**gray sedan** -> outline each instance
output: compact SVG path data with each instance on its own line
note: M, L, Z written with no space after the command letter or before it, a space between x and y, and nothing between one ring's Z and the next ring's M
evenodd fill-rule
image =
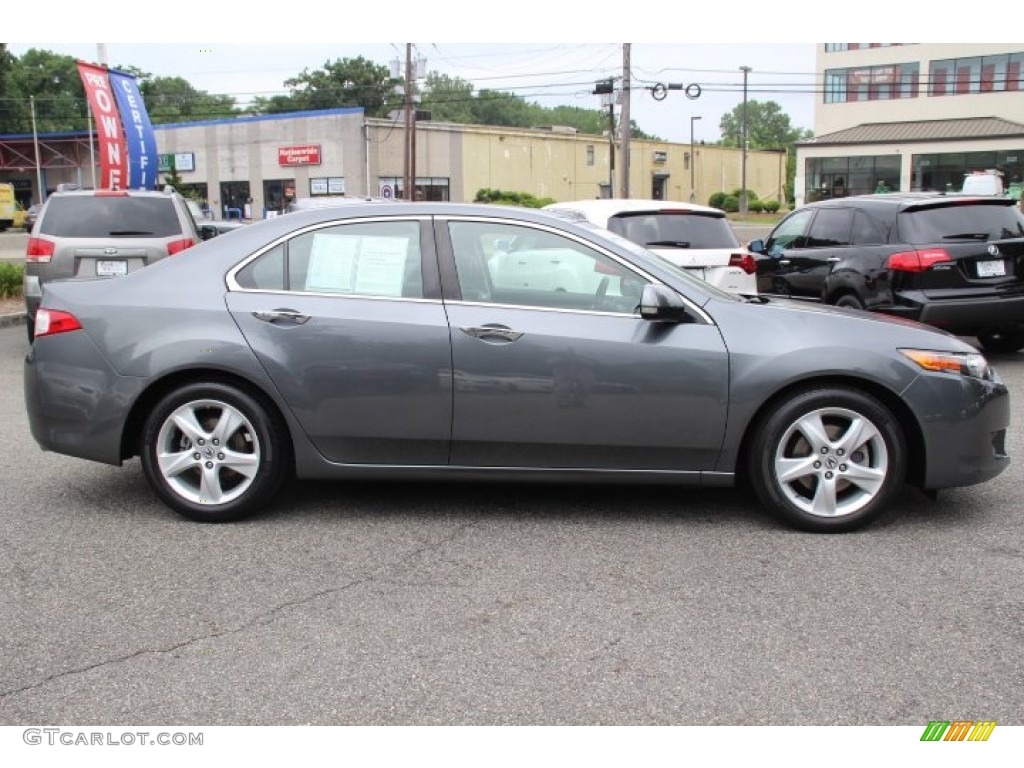
M1007 467L1004 440L1010 417L1007 389L975 348L929 327L852 310L737 297L697 280L637 245L601 229L538 212L475 204L354 205L297 213L252 225L121 278L47 284L25 368L25 392L33 436L44 449L116 465L138 454L148 482L168 506L197 521L229 521L260 511L289 475L305 478L462 478L664 483L719 487L747 481L765 506L791 524L814 532L852 530L877 516L906 482L927 490L985 482Z

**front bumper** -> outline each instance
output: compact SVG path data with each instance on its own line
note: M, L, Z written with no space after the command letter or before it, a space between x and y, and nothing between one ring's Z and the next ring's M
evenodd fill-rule
M917 415L924 443L925 461L922 489L928 490L977 484L992 479L1006 469L1010 460L1005 448L1005 436L1010 423L1010 402L1008 389L995 374L991 382L965 376L937 373L921 374L902 395Z

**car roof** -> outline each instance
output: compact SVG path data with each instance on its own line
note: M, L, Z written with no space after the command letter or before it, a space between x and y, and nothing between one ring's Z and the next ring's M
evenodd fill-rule
M679 211L724 217L725 213L719 209L707 206L679 201L646 199L632 199L605 198L601 199L590 199L558 203L545 206L547 210L572 210L582 212L589 220L603 225L609 219L617 215L632 213L652 213L662 211Z
M894 192L892 193L870 194L835 198L808 203L803 207L832 207L852 204L860 206L897 206L903 208L948 204L952 202L977 202L981 204L999 204L1012 205L1016 202L1007 197L938 192Z

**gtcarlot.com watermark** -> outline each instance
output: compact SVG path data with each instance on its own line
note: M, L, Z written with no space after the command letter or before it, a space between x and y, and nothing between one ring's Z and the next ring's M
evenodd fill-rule
M22 734L22 739L27 745L102 746L202 746L204 733L200 732L165 732L131 731L116 732L106 731L90 731L56 728L26 728Z

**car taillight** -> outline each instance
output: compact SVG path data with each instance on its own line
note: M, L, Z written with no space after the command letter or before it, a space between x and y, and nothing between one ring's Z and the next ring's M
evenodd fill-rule
M78 320L70 313L58 310L41 308L36 311L34 335L36 339L46 336L78 330L82 328Z
M952 261L947 251L940 248L935 248L918 251L909 251L892 254L888 259L888 268L896 271L921 272L938 263Z
M740 267L747 275L755 274L757 270L757 265L755 259L749 254L731 254L729 262L729 266Z
M30 237L28 243L26 254L26 261L29 263L49 263L55 251L55 244L51 241L40 238Z
M194 245L196 243L190 238L183 239L171 242L167 244L168 255L174 255L181 252Z

